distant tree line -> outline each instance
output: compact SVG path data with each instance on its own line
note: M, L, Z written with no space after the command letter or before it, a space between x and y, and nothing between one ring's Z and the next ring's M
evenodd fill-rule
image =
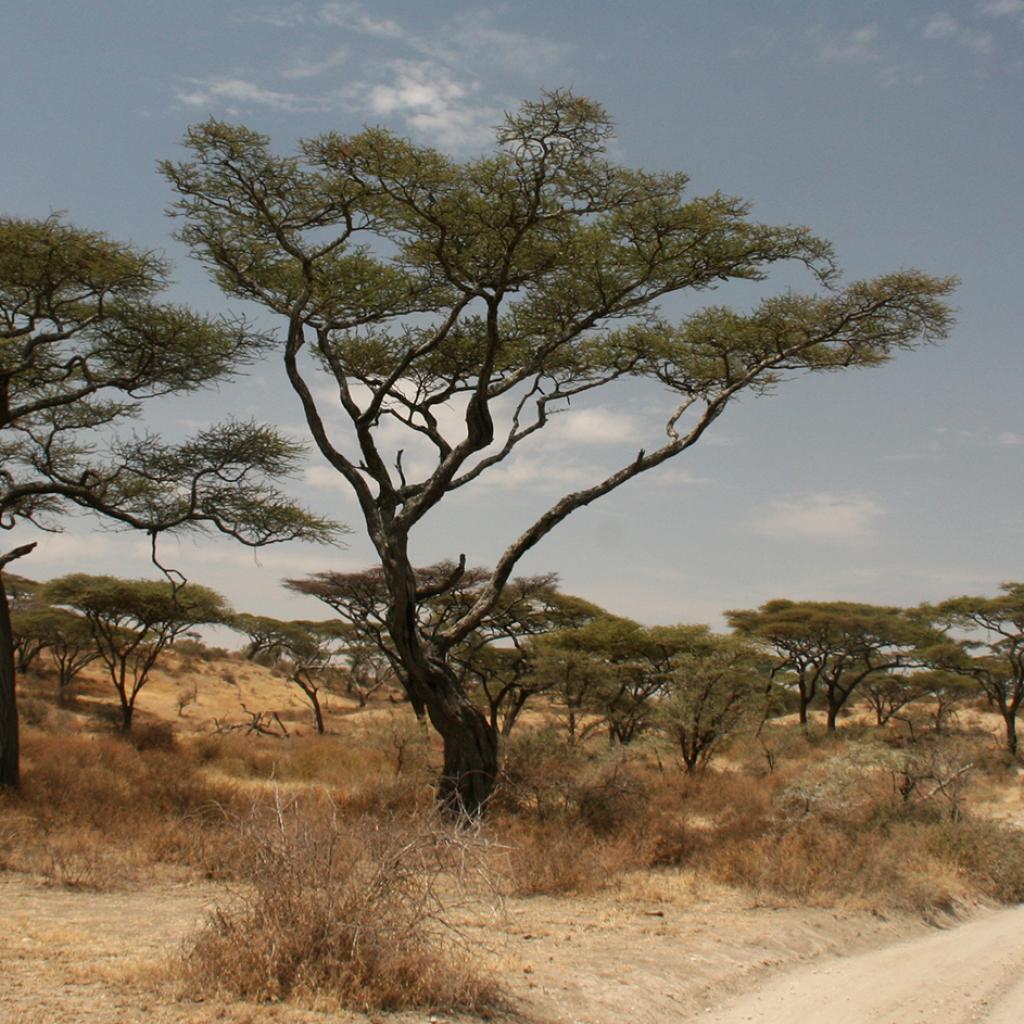
M733 632L721 635L702 625L645 626L559 591L553 575L513 579L494 609L451 655L463 685L481 709L496 740L507 737L531 708L556 717L567 743L575 745L602 733L610 744L626 745L651 732L670 738L687 772L705 767L726 737L792 711L806 730L811 709L822 708L827 732L835 732L841 713L860 699L880 727L905 717L908 705L927 705L940 732L959 703L980 696L1003 718L1006 751L1018 755L1017 721L1024 696L1024 583L1004 583L996 597L961 597L908 609L849 602L772 600L756 608L725 613ZM137 700L160 654L204 625L228 626L246 637L244 657L276 668L308 701L317 733L325 732L324 694L343 694L364 707L378 691L400 692L401 664L386 626L388 595L379 569L355 573L323 572L284 582L288 590L318 598L335 613L327 620L287 620L233 611L218 593L196 584L72 574L44 583L8 576L17 667L23 673L46 651L55 670L62 701L86 666L99 662L118 696L121 729L130 731ZM443 562L417 571L422 592L420 630L440 631L474 601L488 573L462 566L458 586L441 586L458 567Z

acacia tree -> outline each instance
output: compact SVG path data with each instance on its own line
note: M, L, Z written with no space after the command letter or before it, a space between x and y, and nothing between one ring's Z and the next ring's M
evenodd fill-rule
M1003 718L1007 751L1016 757L1018 750L1017 719L1024 700L1024 583L1008 582L1001 585L1001 594L995 597L977 597L963 596L945 601L936 606L922 606L919 613L944 631L967 635L955 642L955 646L940 651L934 660L937 668L950 670L974 680Z
M449 655L493 610L521 558L570 514L695 445L735 396L745 392L764 392L795 371L877 365L895 352L944 335L951 321L944 299L954 282L910 270L842 286L828 245L803 228L755 224L745 202L719 193L689 199L684 175L648 173L615 165L604 156L612 126L601 107L585 99L557 91L505 117L494 154L462 163L374 128L349 137L333 133L304 141L297 157L275 155L260 133L212 120L189 129L190 160L162 165L179 198L180 233L229 295L253 300L283 318L283 363L316 446L356 495L391 600L386 624L402 683L444 740L440 803L455 813L478 811L492 789L498 765L496 737L451 665ZM438 631L419 630L424 593L410 557L410 539L423 521L452 492L480 481L539 432L571 398L633 377L654 381L668 394L664 435L605 478L564 496L509 542L471 606ZM803 263L819 291L764 299L747 314L713 305L671 324L657 312L660 298L733 280L761 281L776 263ZM335 429L335 402L348 422ZM457 410L455 426L439 411ZM441 588L458 585L457 572Z
M782 599L767 602L756 610L737 610L726 612L727 621L739 635L758 642L774 651L773 677L780 683L794 685L799 695L799 720L806 729L808 707L819 693L824 695L827 711L827 730L834 733L838 715L856 689L870 679L879 679L896 670L923 666L928 663L927 651L942 641L939 635L922 624L918 616L907 615L902 609L849 602L798 602Z
M448 652L449 668L465 692L481 694L488 727L495 737L509 734L528 698L545 686L535 673L535 650L527 644L531 638L589 620L600 611L588 602L557 592L553 575L511 579L492 610L462 642ZM382 570L368 570L355 573L320 572L303 579L285 581L287 589L315 597L330 607L344 620L342 634L349 639L345 653L350 672L359 676L369 669L373 680L382 681L387 671L399 679L402 664L388 628L390 593ZM417 611L417 632L425 638L437 635L472 607L491 576L486 570L447 562L414 570L421 598ZM418 716L423 717L427 710L410 695Z
M706 632L706 627L681 625L646 628L631 620L601 612L588 621L553 633L533 645L532 675L553 692L562 708L570 744L575 744L599 728L607 727L610 743L628 744L650 726L656 700L666 692L674 656L693 647L694 638Z
M28 524L53 531L67 512L82 509L155 536L165 531L210 526L252 546L290 538L327 539L333 533L330 523L309 515L279 492L271 481L295 468L301 449L268 428L237 422L207 429L174 446L149 435L118 439L111 428L137 415L146 399L193 391L224 379L266 349L267 338L252 331L244 321L206 318L180 306L158 301L169 267L158 257L52 218L40 221L0 217L0 528L10 530ZM33 551L34 541L0 552L0 787L16 788L19 781L18 727L7 565Z
M122 731L130 732L138 695L149 680L151 670L162 652L178 638L191 632L200 624L227 624L232 615L223 598L208 588L192 584L183 587L164 580L130 580L77 573L51 580L43 588L42 597L54 605L73 609L88 622L96 649L109 674L119 699Z
M768 670L763 653L752 643L734 636L717 636L705 627L690 627L689 643L672 656L664 699L658 702L655 713L659 726L679 748L681 764L687 773L693 773L706 767L723 740L745 723L763 717L770 689L766 684Z
M64 704L70 686L84 668L99 657L90 626L84 616L37 602L33 606L12 608L12 619L16 649L19 653L19 672L22 668L21 652L26 648L38 652L47 651L57 671L59 701Z

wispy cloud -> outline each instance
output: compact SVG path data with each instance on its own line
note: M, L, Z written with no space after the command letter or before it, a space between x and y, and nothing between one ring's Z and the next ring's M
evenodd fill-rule
M254 7L248 6L239 10L235 15L238 20L265 24L279 28L293 28L303 24L306 20L306 11L303 3L286 3L275 5L271 4Z
M818 59L824 62L854 64L874 62L880 60L880 54L877 49L878 29L875 24L868 24L861 28L830 39L819 46Z
M980 9L983 14L996 17L1015 16L1024 16L1024 0L987 0L980 5Z
M448 149L474 148L491 141L494 126L512 100L494 91L497 73L516 81L529 80L532 90L540 79L557 68L562 77L573 46L541 35L533 35L502 23L504 13L475 8L419 26L378 12L372 5L347 0L316 4L280 3L240 9L237 18L286 30L305 44L292 52L276 67L189 79L175 98L186 106L224 109L233 116L249 106L289 113L342 109L371 118L382 118L413 135ZM330 72L345 66L346 83L330 86ZM315 79L325 84L314 94L300 92L301 84Z
M926 23L923 32L924 38L930 40L951 38L960 31L960 27L956 19L946 12L936 12Z
M1013 432L1006 431L999 434L996 438L996 442L1001 445L1012 446L1024 445L1024 435Z
M791 499L779 499L769 503L766 516L754 524L757 531L764 534L791 539L826 540L848 540L864 538L872 534L879 518L885 514L883 507L872 498L861 494L841 494L818 492Z
M635 442L643 436L642 423L636 416L602 407L559 413L552 421L549 435L552 439L577 444L617 444Z
M407 38L407 32L397 21L387 18L376 18L369 14L361 4L353 2L335 2L322 5L318 12L318 19L321 23L363 33L368 35L391 38Z
M299 57L281 71L281 76L286 79L293 80L308 79L318 77L347 62L350 58L350 51L345 47L341 47L330 52L321 58L311 59Z
M191 107L212 108L228 105L229 110L250 107L260 107L281 112L296 113L324 109L326 102L324 98L271 89L242 78L188 79L189 89L178 93L176 97L179 102Z
M982 55L994 51L994 40L991 34L968 26L962 26L949 12L936 12L925 24L922 35L925 39L931 41L954 41Z

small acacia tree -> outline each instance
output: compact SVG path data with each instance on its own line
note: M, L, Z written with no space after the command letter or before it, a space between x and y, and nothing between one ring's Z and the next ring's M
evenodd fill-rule
M231 611L221 596L208 588L196 585L176 586L166 581L120 579L115 577L72 574L47 582L42 591L43 598L55 605L73 609L88 622L99 657L107 669L120 702L122 732L130 732L138 695L149 680L151 670L162 652L178 638L189 633L201 624L225 624L230 621Z
M749 642L733 636L717 636L705 627L690 627L689 644L672 655L664 699L658 702L655 713L658 724L679 749L681 765L688 774L706 768L722 741L745 723L763 719L769 697L768 677L770 670L763 653Z
M841 287L829 245L803 228L755 224L744 201L718 193L689 199L686 176L624 169L605 158L611 123L598 104L560 91L524 105L498 128L496 153L462 163L374 128L350 137L331 133L302 143L297 158L272 154L267 137L213 119L188 131L189 161L163 164L184 223L180 233L228 294L253 300L284 319L284 368L319 451L355 493L390 598L386 625L402 683L444 740L440 802L452 812L476 814L491 791L499 763L495 733L451 666L449 654L488 617L522 557L570 514L695 445L737 394L767 391L792 372L878 365L895 352L946 334L952 281L909 270ZM631 378L645 378L667 393L664 434L606 477L562 497L510 541L472 604L438 630L422 632L421 602L458 583L459 572L424 592L410 556L410 538L448 494L480 481L539 432L571 398ZM747 314L713 305L671 324L659 315L657 302L672 293L703 291L724 280L761 280L780 261L803 264L819 292L766 298ZM333 403L339 401L348 429L336 431ZM418 445L424 460L403 458ZM312 382L325 373L329 388Z
M291 538L329 539L333 525L303 511L274 487L273 480L295 468L301 448L268 428L237 422L209 428L180 444L168 444L155 437L116 438L111 428L137 415L146 399L192 391L221 381L266 349L268 340L241 320L211 319L157 298L168 280L168 265L156 256L67 224L55 216L41 221L0 217L0 529L10 530L30 524L53 531L68 510L85 510L151 535L207 525L253 546ZM18 723L7 565L33 551L34 541L0 552L0 787L17 788L19 781Z
M998 710L1004 722L1006 750L1015 757L1018 753L1017 721L1024 698L1024 583L1008 582L1001 585L1001 593L994 597L966 596L950 599L936 606L923 606L918 612L944 631L961 637L953 647L938 651L934 660L937 668L950 670L972 679Z
M66 701L70 686L84 668L100 656L95 644L91 627L83 616L64 609L37 603L27 608L15 607L12 612L12 621L18 650L28 641L37 652L46 651L57 671L59 700L62 704Z
M774 652L773 674L779 683L794 685L799 695L799 720L806 729L808 708L817 695L823 695L827 711L827 731L835 732L838 715L855 691L868 680L886 677L893 671L927 665L928 651L941 642L941 636L923 624L918 615L908 615L903 609L850 602L798 602L782 599L766 602L757 610L727 611L726 618L739 635L759 643Z
M508 735L529 697L544 686L534 672L536 652L525 643L532 638L592 619L599 610L588 602L557 592L553 575L515 578L508 583L487 616L448 655L449 669L465 692L478 696L485 707L486 724L493 736ZM384 573L378 569L354 573L320 572L303 579L285 581L287 589L318 598L342 618L345 655L351 673L364 671L368 661L375 663L371 674L380 679L387 669L398 679L403 665L389 630L390 593ZM414 570L419 592L417 632L426 638L439 634L474 605L491 575L485 570L447 562ZM423 717L427 709L410 694L417 715Z

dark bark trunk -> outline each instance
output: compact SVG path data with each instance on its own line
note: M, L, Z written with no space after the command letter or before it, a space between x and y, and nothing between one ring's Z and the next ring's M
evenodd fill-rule
M498 773L498 735L481 709L472 703L456 682L438 671L433 674L431 692L426 699L427 715L443 741L443 766L438 789L439 806L445 815L457 819L475 818L479 816L493 791Z
M134 703L122 697L121 706L121 730L124 734L131 732L133 720L134 708Z
M837 729L837 717L841 706L830 702L827 711L827 732L831 733L835 733Z
M1018 740L1016 728L1016 714L1007 710L1003 713L1006 731L1006 743L1008 752L1012 755L1016 757L1018 750Z
M405 537L396 537L388 544L378 545L392 603L387 616L387 625L399 663L404 670L403 685L419 718L426 716L441 738L443 745L443 764L437 796L441 813L455 820L479 818L495 786L499 767L498 736L482 709L475 705L460 682L445 663L445 652L426 648L418 632L416 578L405 548Z
M812 697L801 688L799 692L799 722L804 731L807 732L808 720L808 708Z
M16 694L15 653L10 615L6 591L3 585L3 578L0 572L0 789L17 790L20 784L19 729Z

